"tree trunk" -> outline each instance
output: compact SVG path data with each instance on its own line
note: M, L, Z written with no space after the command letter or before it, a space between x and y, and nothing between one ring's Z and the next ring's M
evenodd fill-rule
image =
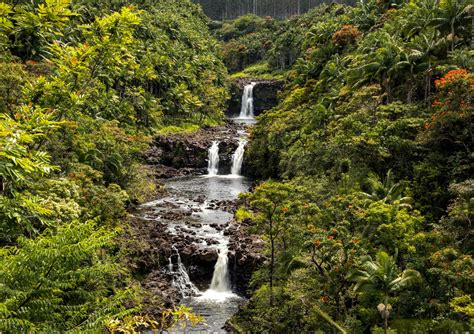
M431 58L428 63L428 67L425 79L425 94L424 99L425 97L425 102L429 104L429 97L431 90Z
M451 44L451 51L454 51L455 41L455 36L454 31L455 33L454 26L454 18L451 22L451 35L452 39Z
M413 84L414 82L413 67L411 67L410 72L410 77L408 81L407 82L407 102L409 105L412 101L414 85Z
M474 49L474 15L472 15L471 22L472 20L471 27L471 49Z
M273 305L273 284L274 264L275 256L274 239L272 227L272 221L271 224L271 231L270 235L271 247L271 254L270 267L269 278L270 298L270 307L274 306Z
M388 297L386 294L384 302L384 334L387 334L388 326L388 316L387 311Z

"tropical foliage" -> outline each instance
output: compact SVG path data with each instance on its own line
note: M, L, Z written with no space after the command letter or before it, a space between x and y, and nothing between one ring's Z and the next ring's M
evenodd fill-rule
M472 259L472 146L473 78L472 23L467 0L431 1L420 0L405 2L364 1L354 7L334 4L321 6L304 15L284 22L285 31L276 35L274 44L259 61L277 65L271 68L286 70L286 86L278 106L258 117L246 157L249 168L259 179L272 179L258 185L238 211L239 216L252 220L258 234L266 241L268 262L253 276L252 299L232 322L244 330L287 332L365 332L391 328L403 332L453 332L471 329ZM282 61L289 58L288 51L295 57L293 61Z
M207 31L207 20L199 8L186 0L138 1L125 4L121 1L95 2L91 1L48 0L44 1L9 1L0 3L0 264L0 333L31 332L102 332L108 326L122 327L134 331L154 321L141 313L141 292L124 263L125 252L117 238L127 223L127 208L153 194L155 182L141 160L152 133L165 126L199 126L221 122L227 95L225 67L216 55L217 43ZM190 310L168 310L169 314L160 325L170 325L168 318L188 314Z

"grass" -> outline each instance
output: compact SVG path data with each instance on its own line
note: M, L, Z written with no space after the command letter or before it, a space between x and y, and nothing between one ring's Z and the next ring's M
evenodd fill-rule
M270 69L268 62L263 61L254 64L250 66L239 72L231 74L231 78L250 77L265 79L275 79L279 80L284 79L285 71L274 71Z
M201 125L199 125L197 120L194 122L188 120L188 122L184 122L183 120L173 120L172 124L160 126L156 131L159 134L163 135L192 133L197 132L200 128L205 127L214 127L222 124L222 120L220 120L209 118L203 120Z
M192 133L198 131L200 128L200 126L195 124L185 124L183 125L172 125L164 126L158 129L156 133L163 135L167 135L181 133Z

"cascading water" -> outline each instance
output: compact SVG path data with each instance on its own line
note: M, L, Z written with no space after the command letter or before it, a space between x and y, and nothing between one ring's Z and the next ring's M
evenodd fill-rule
M230 299L239 299L239 297L232 292L229 276L228 261L228 240L224 238L219 246L219 254L218 259L215 265L212 279L211 284L208 290L203 293L197 298L198 300L209 301L220 303L228 301Z
M172 283L177 289L181 294L183 298L193 296L199 294L199 290L191 281L184 265L182 264L181 259L179 252L175 246L173 246L173 250L174 250L177 256L177 263L173 265L172 257L169 258L168 269L173 278ZM177 270L174 270L176 265Z
M220 250L219 254L218 259L215 266L212 280L211 284L210 289L219 292L231 292L229 280L228 269L228 249L227 245Z
M245 147L247 143L247 141L243 139L239 139L239 145L234 154L233 155L233 162L231 170L231 174L234 175L240 175L244 156L245 151Z
M214 141L209 149L208 154L208 160L209 158L208 165L208 175L213 176L217 175L218 171L219 159L219 142L215 141Z
M248 86L244 97L243 120L235 123L242 127L237 131L237 135L240 139L237 148L232 157L232 175L219 175L219 141L215 140L208 149L208 177L189 177L167 180L166 184L169 190L169 196L165 198L143 206L146 213L143 218L156 219L168 225L167 232L174 243L176 239L186 241L185 243L177 242L168 261L162 269L172 285L181 295L180 302L192 308L194 312L205 317L207 324L195 326L192 331L198 333L223 333L222 329L227 320L237 312L242 301L241 297L232 292L232 286L230 277L232 268L229 268L228 256L231 251L230 237L225 232L225 227L232 219L232 214L216 205L216 203L235 200L239 193L245 192L249 189L250 183L245 177L241 177L243 160L248 137L244 127L254 122L253 115L253 84ZM204 277L198 276L203 273L195 256L187 253L179 248L188 244L197 250L197 255L218 251L217 259L212 274L212 279L206 290L200 292L197 286L202 287L210 277L206 264ZM187 269L182 262L179 251L190 265Z
M244 91L242 97L242 103L241 110L239 118L246 119L253 119L254 117L254 105L253 90L256 84L255 82L250 83L252 84L247 85L244 87Z

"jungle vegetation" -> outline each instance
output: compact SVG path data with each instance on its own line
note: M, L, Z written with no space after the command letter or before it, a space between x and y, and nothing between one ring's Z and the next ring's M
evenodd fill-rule
M142 292L124 263L127 250L120 245L117 238L126 226L128 208L156 191L151 171L143 165L141 160L152 134L161 129L216 124L222 120L227 93L225 67L216 54L217 42L209 33L206 18L199 7L186 0L134 1L106 1L33 0L0 2L0 300L0 333L39 332L131 332L141 326L161 328L169 323L154 320L142 313ZM168 311L168 318L175 319L187 314L187 308Z
M473 6L464 0L369 1L353 7L337 4L323 5L305 14L284 21L247 16L223 23L215 30L221 39L224 60L231 72L241 71L268 76L284 74L285 85L279 105L258 117L246 156L247 167L260 182L251 193L244 195L245 204L239 211L242 220L266 240L268 261L253 277L253 297L232 321L241 330L263 332L335 332L459 333L472 330L474 324L472 236L473 201L472 120L474 83ZM256 47L261 40L265 47Z
M142 155L154 134L222 123L228 94L228 74L285 78L280 104L261 115L252 131L245 161L259 184L243 198L240 216L265 242L268 261L253 275L250 301L230 322L244 331L296 333L315 332L400 332L458 333L471 331L474 322L472 238L473 193L472 125L474 74L473 5L467 0L364 1L353 7L341 4L322 5L284 20L248 15L227 22L210 21L199 7L188 0L93 1L89 0L6 0L0 5L0 332L131 332L144 327L160 328L170 324L143 313L143 292L125 262L127 251L117 237L126 229L128 209L157 191L152 171L143 164ZM195 317L183 306L175 310L162 310L166 318Z

